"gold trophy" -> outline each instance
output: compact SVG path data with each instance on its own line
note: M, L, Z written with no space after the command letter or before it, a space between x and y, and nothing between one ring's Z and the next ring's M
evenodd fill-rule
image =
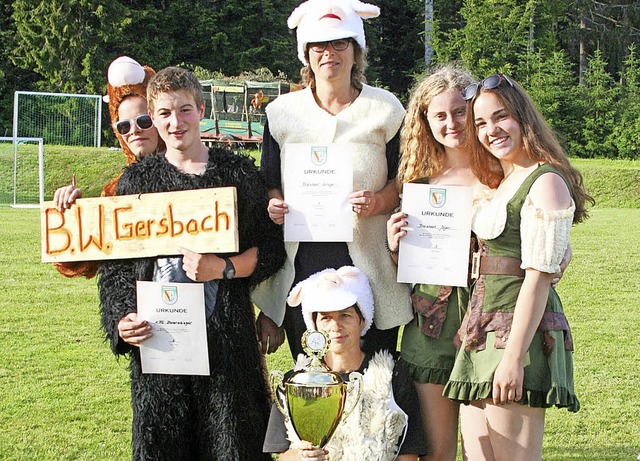
M271 373L271 384L276 405L284 416L285 424L291 425L300 439L311 443L321 449L328 443L338 426L354 409L360 397L362 374L353 371L349 376L349 382L345 383L339 374L330 370L322 360L330 346L330 338L324 331L307 330L302 337L302 347L311 360L309 365L295 372L283 383L284 377L283 372L276 370ZM350 409L345 412L346 396L356 391L356 396Z

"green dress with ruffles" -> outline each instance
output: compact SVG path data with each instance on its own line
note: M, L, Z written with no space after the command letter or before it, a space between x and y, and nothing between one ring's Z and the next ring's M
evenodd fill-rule
M493 375L502 358L509 335L517 298L524 278L516 275L480 275L472 286L469 305L458 334L462 343L457 355L451 375L443 393L446 397L459 402L468 402L492 397ZM578 411L580 406L574 390L573 361L573 342L570 329L559 298L555 290L551 286L544 315L525 357L523 398L518 402L532 407L547 408L553 406L564 407L573 412ZM491 240L480 240L480 251L483 256L505 256L521 259L521 211L531 186L540 175L547 172L560 173L549 164L543 164L534 170L525 180L506 206L506 223L501 234Z
M455 339L467 306L469 295L468 287L458 287L424 284L414 284L411 297L414 314L414 320L404 326L401 343L401 351L400 362L409 373L415 382L446 385L452 370L457 350ZM414 182L422 184L430 184L429 178L421 178Z
M413 289L412 300L415 316L413 321L404 326L401 344L401 356L400 361L416 382L445 385L449 378L454 364L457 348L454 341L463 318L468 300L468 288L421 284L416 284Z

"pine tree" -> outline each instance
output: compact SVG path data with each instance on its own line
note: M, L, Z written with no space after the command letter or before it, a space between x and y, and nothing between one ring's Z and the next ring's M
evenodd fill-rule
M601 157L616 158L617 150L611 138L616 122L616 103L618 99L619 88L614 83L613 79L606 69L607 63L599 49L588 61L588 65L584 77L584 84L579 85L578 95L582 96L580 101L584 123L582 134L582 157Z
M16 0L13 4L14 11L12 16L15 24L16 40L13 52L13 62L19 67L31 70L43 78L38 84L38 89L59 92L73 92L94 93L102 90L100 83L109 59L106 52L106 45L109 37L117 27L119 19L119 4L114 0Z
M576 103L576 88L577 80L572 71L568 56L563 52L553 52L550 57L545 57L540 50L534 57L534 61L530 64L531 70L529 81L522 82L528 92L537 105L547 122L553 129L569 154L580 154L580 149L574 140L580 137L583 124L582 113Z
M623 64L624 66L621 76L620 91L621 89L620 101L617 105L618 109L618 114L611 138L611 143L617 147L619 158L636 159L640 159L640 60L636 53L636 46L634 44L629 47L629 53Z

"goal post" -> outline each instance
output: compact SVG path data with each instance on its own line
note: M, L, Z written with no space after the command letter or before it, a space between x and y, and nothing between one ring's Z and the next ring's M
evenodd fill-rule
M46 144L93 147L100 147L101 143L102 105L102 96L94 95L16 91L14 97L13 130L11 136L16 137L42 138Z
M44 142L42 138L15 137L0 137L0 205L8 205L15 208L37 208L44 199Z

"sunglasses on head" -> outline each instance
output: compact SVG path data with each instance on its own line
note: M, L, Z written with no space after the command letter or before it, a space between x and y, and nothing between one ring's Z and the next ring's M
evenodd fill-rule
M151 128L153 124L151 117L147 114L142 114L144 115L140 115L134 119L121 120L113 124L117 132L122 135L126 135L130 132L133 125L134 124L143 130Z
M331 44L332 48L336 51L343 51L347 49L349 45L350 41L349 39L338 39L334 40L325 42L321 42L309 43L309 48L313 51L317 53L321 53L325 51L328 45Z
M513 88L513 84L511 81L506 75L502 73L498 73L487 77L479 82L473 83L469 85L464 89L462 93L464 100L468 101L474 98L481 88L488 90L494 89L500 86L503 81L506 81Z

